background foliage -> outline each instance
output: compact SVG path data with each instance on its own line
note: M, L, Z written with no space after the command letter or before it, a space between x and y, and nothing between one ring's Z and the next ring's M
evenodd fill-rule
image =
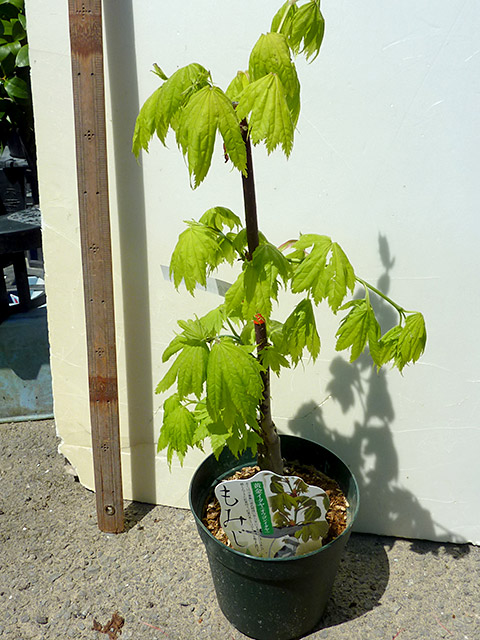
M14 147L15 139L19 140L30 167L34 166L35 160L35 149L28 49L24 0L0 0L0 151L7 145Z

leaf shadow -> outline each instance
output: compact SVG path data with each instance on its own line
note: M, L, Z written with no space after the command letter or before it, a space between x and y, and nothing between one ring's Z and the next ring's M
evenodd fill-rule
M395 419L395 410L388 387L388 378L384 370L377 372L369 356L363 355L352 364L339 356L332 361L330 367L330 378L326 386L329 397L338 404L344 415L355 408L356 421L352 433L345 435L326 422L322 406L313 400L302 405L288 424L291 433L315 440L334 452L347 462L357 479L360 491L360 509L354 530L361 533L353 534L336 580L329 606L319 629L331 626L359 616L378 605L379 600L387 585L389 576L388 559L383 545L394 544L394 538L383 538L383 544L379 537L364 535L372 532L372 521L381 523L382 535L389 536L404 532L405 537L414 538L417 531L427 540L438 539L441 528L412 492L400 485L399 462L391 427ZM455 541L455 543L427 543L417 540L411 540L411 552L439 554L439 550L454 557L469 552L469 547L450 531L444 530L441 536ZM390 271L396 261L391 256L386 237L379 235L379 250L384 270L378 282L378 288L388 294L390 283ZM397 323L394 311L379 296L372 296L372 303L384 333Z

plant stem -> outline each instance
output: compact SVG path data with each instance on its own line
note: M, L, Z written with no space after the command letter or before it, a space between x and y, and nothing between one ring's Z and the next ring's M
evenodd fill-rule
M240 125L246 149L247 165L247 175L242 175L242 181L247 238L248 250L247 259L252 260L253 253L259 244L258 222L256 200L256 196L253 169L253 165L251 147L250 141L248 135L248 125L246 120L243 120Z
M283 474L283 462L280 447L280 440L272 418L271 407L270 382L270 370L268 368L261 373L263 385L263 392L259 408L259 422L260 434L263 441L258 447L257 462L261 469L269 470L278 474ZM247 259L252 260L253 254L259 243L258 221L251 146L248 134L248 124L244 119L240 125L246 149L247 163L247 175L242 175L242 179L248 250ZM255 323L255 335L258 354L267 346L268 342L266 324L262 323Z
M240 336L231 322L229 318L227 318L227 324L228 324L231 331L236 340L240 342Z
M366 290L370 290L394 307L399 314L402 320L408 312L385 294L377 288L366 281L356 276L355 278L359 284L361 284Z

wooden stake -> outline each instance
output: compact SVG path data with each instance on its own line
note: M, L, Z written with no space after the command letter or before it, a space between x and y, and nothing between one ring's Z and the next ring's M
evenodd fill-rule
M69 12L76 141L78 190L84 286L92 440L98 525L102 531L117 533L123 531L124 523L118 409L118 395L109 208L106 139L101 0L69 0Z

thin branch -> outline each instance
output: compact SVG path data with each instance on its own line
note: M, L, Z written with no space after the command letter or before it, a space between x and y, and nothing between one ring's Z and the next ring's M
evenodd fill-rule
M405 316L405 315L412 312L407 311L402 307L393 301L392 299L377 288L366 281L359 277L355 276L355 280L360 284L367 290L368 289L376 294L396 309L399 314L402 320Z

